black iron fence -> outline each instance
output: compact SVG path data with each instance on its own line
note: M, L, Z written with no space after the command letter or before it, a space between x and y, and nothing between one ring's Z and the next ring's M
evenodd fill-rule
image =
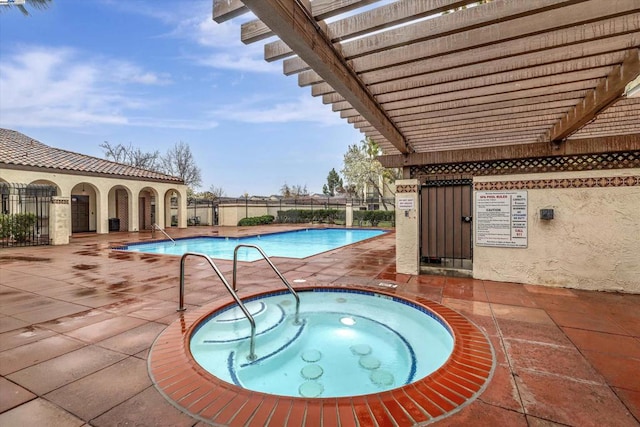
M51 199L56 193L55 187L47 185L33 184L0 183L1 210L0 215L0 247L49 245L49 210Z
M346 213L346 206L350 203L354 211L353 220L353 226L394 226L395 198L375 198L361 199L357 198L313 197L283 198L273 197L265 198L253 197L231 198L225 197L212 200L204 199L190 198L187 203L187 222L188 226L203 225L218 225L220 209L233 206L241 211L241 216L245 218L266 215L273 215L275 223L316 222L322 222L344 224ZM264 212L258 215L254 213L260 209ZM177 217L173 220L177 223Z

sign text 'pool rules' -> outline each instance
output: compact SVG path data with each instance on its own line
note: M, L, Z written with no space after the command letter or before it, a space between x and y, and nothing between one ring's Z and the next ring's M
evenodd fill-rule
M527 237L527 191L497 191L493 192L483 191L477 191L475 197L475 237L476 245L483 246L517 248L527 248Z

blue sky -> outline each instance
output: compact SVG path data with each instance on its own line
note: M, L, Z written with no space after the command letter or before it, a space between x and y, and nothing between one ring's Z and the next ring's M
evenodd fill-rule
M145 151L159 150L162 154L179 141L188 143L202 172L203 183L199 190L206 190L212 185L223 189L226 196L278 194L283 184L306 185L310 192L321 192L331 167L340 172L348 145L358 143L364 137L319 99L311 97L310 88L298 88L296 76L283 76L281 62L269 64L263 60L263 42L247 45L240 43L240 24L252 17L244 16L220 25L212 21L212 0L151 1L139 0L54 0L48 10L31 10L27 18L17 10L4 10L0 15L0 127L14 129L51 146L98 157L105 157L99 145L105 141L139 147Z

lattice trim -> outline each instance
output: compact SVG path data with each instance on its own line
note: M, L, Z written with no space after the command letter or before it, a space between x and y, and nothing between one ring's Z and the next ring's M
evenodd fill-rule
M474 176L504 175L513 174L573 171L623 169L640 167L640 151L633 151L629 152L607 153L535 158L459 163L455 163L415 166L410 166L410 177L416 179L431 175L443 175L470 174Z
M418 185L409 184L407 185L398 185L396 188L396 193L417 193L418 191Z
M479 191L512 190L539 189L554 189L577 188L595 188L640 186L640 176L629 176L625 177L609 177L587 178L549 179L507 181L479 182L474 184L474 190Z

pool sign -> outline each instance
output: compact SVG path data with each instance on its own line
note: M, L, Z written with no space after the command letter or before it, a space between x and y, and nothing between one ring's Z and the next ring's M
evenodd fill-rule
M481 246L518 248L526 248L528 243L527 238L527 191L503 191L495 192L477 191L475 197L475 237L476 245Z
M415 207L414 198L410 197L406 198L398 198L397 207L401 210L413 210Z

